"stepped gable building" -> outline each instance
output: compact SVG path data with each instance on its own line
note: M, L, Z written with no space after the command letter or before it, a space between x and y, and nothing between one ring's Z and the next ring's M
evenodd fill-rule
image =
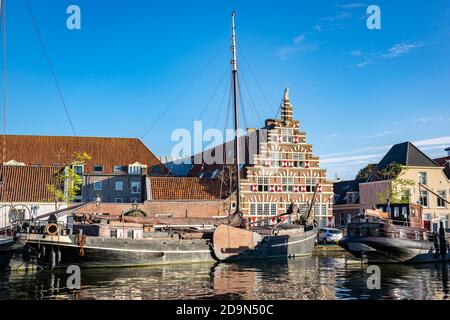
M313 211L316 220L321 227L333 226L332 204L333 196L332 183L326 179L326 170L320 167L319 157L313 155L313 146L306 142L306 133L301 131L299 120L293 120L293 107L290 101L288 88L286 89L281 107L281 119L269 119L265 121L265 127L258 130L251 130L246 137L240 138L240 149L245 163L240 166L242 179L241 181L242 209L244 216L253 221L264 220L271 224L275 223L275 218L268 219L278 214L285 213L292 202L298 205L302 213L307 211L317 187L317 192ZM198 177L217 176L224 166L220 164L207 165L203 164L194 164L189 175ZM223 148L225 144L215 148ZM257 139L252 139L253 135ZM211 152L206 151L202 154ZM256 140L256 146L253 145Z
M168 171L157 158L139 139L131 138L111 138L89 137L59 136L2 135L0 141L4 142L5 147L1 149L3 165L10 166L53 167L60 167L65 166L73 162L75 153L87 152L93 159L85 163L74 163L73 167L76 173L83 177L83 184L81 192L74 201L79 202L88 202L100 197L103 202L141 202L145 200L145 176L150 175L168 175Z

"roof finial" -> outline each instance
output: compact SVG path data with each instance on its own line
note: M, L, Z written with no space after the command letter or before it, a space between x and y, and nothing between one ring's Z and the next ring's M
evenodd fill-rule
M289 97L289 88L285 88L284 95L284 99L285 101L289 101L290 100Z

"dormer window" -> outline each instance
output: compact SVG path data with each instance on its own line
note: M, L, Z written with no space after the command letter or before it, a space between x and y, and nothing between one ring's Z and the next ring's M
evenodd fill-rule
M143 165L141 163L137 162L136 163L130 164L128 166L128 173L131 174L141 174Z

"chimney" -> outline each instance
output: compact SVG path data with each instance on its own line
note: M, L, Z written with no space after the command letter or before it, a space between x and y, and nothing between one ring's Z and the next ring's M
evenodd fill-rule
M450 156L450 147L446 148L445 151L447 151L447 156Z

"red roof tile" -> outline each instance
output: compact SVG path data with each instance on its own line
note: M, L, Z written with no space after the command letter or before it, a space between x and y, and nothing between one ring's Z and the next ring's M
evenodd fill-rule
M202 179L190 177L150 177L151 200L214 200L223 198L224 193L224 189L221 196L221 183L220 179Z
M6 161L14 160L25 163L27 166L33 165L50 166L67 164L73 161L74 153L87 152L93 159L85 164L85 172L89 173L93 172L93 165L103 165L103 173L112 173L114 165L125 166L137 162L147 165L150 173L151 167L156 165L160 166L160 173L167 173L167 169L163 166L156 156L137 138L111 138L89 137L59 136L38 136L16 135L6 135L6 155L0 157ZM4 141L1 134L0 141Z
M47 185L58 185L58 181L56 177L58 172L62 168L52 167L42 167L20 166L0 166L0 202L47 202L51 201L51 194L48 192Z

